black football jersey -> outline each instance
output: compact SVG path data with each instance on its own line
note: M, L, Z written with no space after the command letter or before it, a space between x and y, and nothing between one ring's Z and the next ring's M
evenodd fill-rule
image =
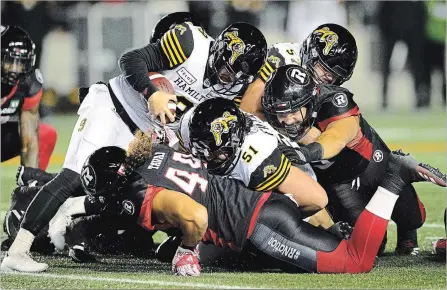
M43 79L40 70L36 69L21 78L15 86L10 86L2 83L1 114L1 124L8 122L18 121L18 115L21 110L27 110L39 103L42 94L42 89Z
M322 91L317 95L317 103L316 105L320 107L315 124L323 133L331 122L352 116L359 116L360 120L360 129L355 138L336 156L328 160L319 161L312 164L319 181L325 183L337 183L351 181L363 173L370 162L374 151L376 147L382 148L383 142L374 130L361 115L360 110L353 98L353 94L347 90L337 86L328 85L320 87Z
M208 229L202 241L212 243L220 247L229 247L235 250L240 250L245 243L253 214L263 194L246 188L239 182L233 179L209 174L203 164L197 159L189 155L180 153L166 146L158 145L153 147L153 155L135 171L144 180L146 184L181 192L190 196L194 200L204 206L208 212Z

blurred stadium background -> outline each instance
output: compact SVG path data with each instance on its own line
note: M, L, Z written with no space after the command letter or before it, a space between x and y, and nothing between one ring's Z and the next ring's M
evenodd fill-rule
M332 22L346 26L356 38L359 49L359 57L354 75L346 85L355 95L355 99L369 122L393 149L400 148L413 153L417 158L431 163L446 172L446 143L447 139L445 101L446 92L445 49L447 9L447 1L400 1L396 2L315 0L303 1L176 1L170 0L136 1L115 0L103 1L1 1L1 23L19 25L27 30L36 43L39 55L37 61L45 79L42 111L43 121L53 124L58 131L58 140L48 171L57 172L61 167L76 118L76 111L78 104L77 89L101 81L106 81L120 73L117 63L119 58L124 52L147 44L152 28L161 17L175 11L193 11L202 16L204 26L210 35L215 36L231 22L244 21L257 25L265 35L269 44L277 42L301 42L319 23ZM250 287L289 287L418 288L445 288L445 265L431 263L427 258L431 240L445 235L442 216L445 205L445 190L426 184L418 184L416 187L427 210L427 225L421 229L419 239L421 248L426 254L422 259L385 257L371 276L361 275L355 278L325 275L316 277L311 275L298 278L290 275L268 274L257 275L216 273L207 275L199 280L204 288L222 285L244 285ZM83 288L104 287L108 288L151 287L181 287L180 281L169 276L168 266L161 269L160 283L156 282L129 284L130 279L154 279L153 275L146 276L126 272L149 271L154 267L153 262L110 260L114 267L101 266L92 277L117 277L105 272L120 272L122 281L93 280L76 286ZM9 194L14 187L14 178L19 159L2 162L1 191L1 204L2 218L9 202ZM25 287L20 277L4 276L5 288L68 287L64 280L28 278ZM53 273L91 276L92 267L80 269L65 259L54 262ZM390 225L387 252L393 252L395 245L395 227ZM387 63L390 67L388 88L384 87L383 77ZM384 95L388 95L388 105L384 106ZM139 268L134 265L149 263ZM188 287L199 287L192 284Z

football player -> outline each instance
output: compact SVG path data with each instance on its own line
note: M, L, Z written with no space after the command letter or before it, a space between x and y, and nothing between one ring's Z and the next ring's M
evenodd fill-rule
M349 80L353 73L357 59L358 50L355 39L349 31L340 25L327 23L319 26L306 38L300 48L292 44L279 44L271 48L265 64L260 71L257 79L247 90L241 103L241 109L252 112L261 118L263 117L263 110L261 104L261 98L263 94L264 84L274 70L283 65L290 64L299 64L309 69L316 84L322 83L340 85ZM410 184L407 189L414 192L410 195L415 197L409 200L401 199L396 207L396 212L402 212L405 203L409 201L408 208L417 211L412 216L419 220L408 223L405 217L398 224L398 241L397 252L403 254L416 254L418 249L417 236L416 230L411 230L415 225L423 223L425 219L425 209L413 188ZM336 142L329 146L337 145L335 151L340 150L348 143L352 134L356 134L360 128L354 117L350 118L332 119L331 125L326 128L325 138L328 142L327 136L332 136ZM300 138L300 142L304 144L312 143L320 137L321 131L313 126ZM361 207L357 210L359 214Z
M215 90L223 94L233 94L242 87L244 83L250 81L265 59L266 43L261 31L248 24L242 23L231 25L223 31L217 41L213 41L199 28L187 23L167 32L157 45L150 44L143 49L130 52L123 56L120 63L125 73L110 80L109 84L99 83L93 85L88 89L80 89L80 107L78 111L79 119L75 126L62 170L53 180L42 187L28 208L18 233L1 265L1 269L31 272L40 272L46 270L48 265L44 263L37 263L27 254L35 237L57 212L59 207L73 194L80 185L79 175L82 165L89 154L99 147L111 145L126 148L138 128L144 131L155 129L163 135L164 116L160 116L160 121L156 118L174 96L158 90L151 82L147 72L168 69L162 72L167 76L179 73L186 72L182 77L193 76L187 80L191 87L173 82L179 89L185 89L184 93L189 95L193 104L205 98L199 93L210 93ZM63 215L81 214L88 213L88 205L76 203L65 207L68 211ZM156 110L155 114L150 114L145 100L153 94L156 100L161 98L162 102L153 102L150 108ZM205 78L197 83L195 77L197 68ZM202 85L204 81L209 85L205 90ZM196 57L199 55L209 55L209 57ZM195 70L188 73L187 68Z
M383 178L383 173L389 166L390 155L398 155L407 156L400 151L396 151L392 153L386 145L361 115L358 107L353 99L353 94L347 90L335 85L315 85L314 79L308 71L298 65L286 65L277 69L267 83L262 101L262 105L267 119L272 126L287 133L291 138L298 139L308 131L314 124L322 133L316 141L291 151L297 152L297 156L286 155L296 163L312 162L319 181L328 192L330 207L336 205L332 211L334 218L354 223L377 188ZM413 173L413 177L404 189L409 192L396 205L392 217L398 226L398 242L397 251L417 251L417 240L414 231L421 226L425 220L425 209L419 200L411 183L421 181L430 181L440 186L446 187L446 176L429 165L420 163Z
M177 100L175 96L158 90L147 77L148 71L162 73L174 86L175 94L183 96L184 100L180 105L184 110L198 104L208 98L221 97L232 100L241 95L246 85L253 81L255 75L265 61L267 46L264 36L256 27L246 23L236 23L226 27L215 40L206 33L201 26L197 26L190 22L184 22L167 31L159 40L144 47L124 54L119 62L123 75L121 83L129 84L135 91L143 94L148 101L148 106L153 115L160 118L162 125L166 124L166 115L172 123L176 120L173 114L168 107L168 102ZM138 93L126 96L128 102L141 101ZM154 40L159 37L154 34Z
M1 162L5 161L20 155L22 165L37 168L46 169L55 146L57 135L56 131L51 125L40 123L39 106L42 95L42 89L43 79L39 69L35 68L35 44L24 30L17 26L1 26L1 96Z
M122 210L128 213L130 220L149 230L177 227L182 231L183 237L172 262L172 269L175 274L186 276L199 276L200 267L197 257L197 245L199 241L233 249L249 251L256 255L261 255L268 259L269 264L288 272L345 273L361 273L368 272L372 269L377 251L383 238L393 208L399 194L411 178L412 173L418 165L410 156L392 155L382 183L360 216L349 240L340 239L323 230L303 222L301 212L293 201L284 195L269 191L263 193L245 188L242 183L233 179L210 174L202 163L190 155L182 154L164 145L153 144L149 136L142 134L129 146L129 153L117 147L105 147L94 152L83 167L81 179L85 189L90 195L103 196L106 200L111 193L121 202Z
M326 194L316 181L308 176L314 174L310 166L299 168L291 164L278 147L281 144L298 147L297 143L293 143L287 137L280 134L267 123L252 115L239 110L234 102L220 98L205 100L196 107L187 112L180 121L181 127L178 133L181 146L189 153L207 163L207 168L212 174L227 175L243 182L245 186L253 190L266 191L275 189L281 192L291 194L296 201L305 216L309 216L319 211L326 206L327 200Z

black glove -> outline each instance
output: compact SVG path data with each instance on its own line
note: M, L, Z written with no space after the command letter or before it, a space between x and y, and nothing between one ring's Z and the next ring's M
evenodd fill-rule
M323 149L322 145L316 142L314 142L307 145L298 148L294 148L283 144L279 144L278 148L293 164L302 165L314 161L321 160L323 156Z
M348 240L350 237L353 231L353 227L348 224L350 223L344 222L337 222L329 228L326 230L339 238Z

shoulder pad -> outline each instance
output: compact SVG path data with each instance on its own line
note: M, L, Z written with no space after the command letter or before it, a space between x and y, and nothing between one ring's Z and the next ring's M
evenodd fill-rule
M317 122L320 130L324 131L328 124L334 121L352 116L356 116L360 114L360 111L356 103L353 98L353 94L348 90L337 86L329 85L325 85L323 86L319 86L320 92L318 96L317 106L320 106L317 117Z
M172 29L165 33L161 40L161 47L163 52L169 61L170 69L174 68L186 61L192 53L194 46L194 39L191 28L187 23L182 23L177 25Z

